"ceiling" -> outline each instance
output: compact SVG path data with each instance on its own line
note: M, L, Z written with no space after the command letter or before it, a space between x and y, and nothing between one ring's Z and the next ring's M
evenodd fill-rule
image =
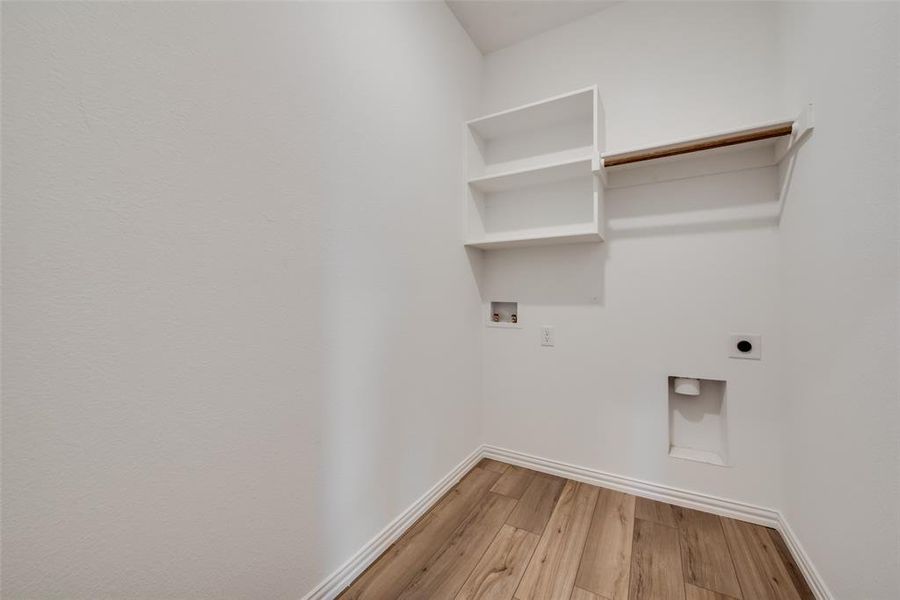
M444 0L475 44L484 55L548 30L602 10L618 2L616 0Z

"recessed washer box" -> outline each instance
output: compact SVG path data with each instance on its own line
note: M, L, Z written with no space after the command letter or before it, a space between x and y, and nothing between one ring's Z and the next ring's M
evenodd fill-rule
M520 328L518 312L518 303L505 301L492 301L489 308L489 312L487 316L487 324L489 327L512 328Z

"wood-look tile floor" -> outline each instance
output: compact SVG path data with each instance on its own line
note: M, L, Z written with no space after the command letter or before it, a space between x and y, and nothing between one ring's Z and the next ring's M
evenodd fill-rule
M658 502L541 473L484 458L338 597L342 600L358 599L489 600L620 600L627 599L668 600L805 600L814 598L779 534L772 529Z

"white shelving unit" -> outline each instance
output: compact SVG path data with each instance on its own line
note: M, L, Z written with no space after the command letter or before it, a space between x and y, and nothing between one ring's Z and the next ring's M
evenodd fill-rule
M467 246L486 249L542 244L604 241L602 216L603 188L598 178L599 157L604 148L604 117L596 85L562 95L479 118L466 123L468 173L467 192Z
M813 132L812 105L807 105L795 119L784 119L619 151L605 152L605 118L597 87L593 86L466 122L467 155L467 225L466 246L483 249L580 242L602 242L605 236L603 214L605 190L770 166L778 167L777 205L746 208L740 217L780 218L789 186L797 150Z

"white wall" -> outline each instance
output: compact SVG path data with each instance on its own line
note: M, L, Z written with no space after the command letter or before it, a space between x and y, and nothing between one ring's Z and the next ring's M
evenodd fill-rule
M3 548L4 597L300 597L483 441L599 469L782 509L837 597L886 599L898 596L898 440L897 140L887 137L885 125L897 126L897 6L628 2L488 56L483 61L442 3L330 4L3 4ZM611 192L608 244L492 251L484 258L462 251L462 120L598 82L606 109L609 147L619 148L791 115L807 100L816 103L818 131L802 153L781 227L725 222L707 226L633 227L634 222L772 200L776 174L767 169ZM667 459L667 375L727 379L730 469ZM519 300L522 330L484 329L483 301ZM731 330L763 334L763 362L728 360L725 344ZM556 347L540 348L538 326L555 326Z
M782 43L784 87L788 104L806 98L815 103L817 130L798 160L781 227L782 281L784 290L785 360L784 398L787 410L783 511L836 598L884 600L900 598L900 384L898 380L898 272L900 138L900 46L900 6L896 3L797 3L782 8Z
M3 3L3 371L3 598L296 598L303 595L475 448L480 440L480 302L470 263L461 245L462 122L474 109L481 58L444 4L172 3Z
M776 182L773 168L611 191L606 202L610 233L608 243L488 252L481 299L519 301L522 330L485 329L485 439L489 443L611 472L767 506L779 506L782 404L779 394L779 368L782 361L779 309L777 228L724 221L712 227L631 227L644 216L663 224L717 207L773 202ZM799 110L782 111L778 91L775 7L769 4L627 2L485 57L483 113L597 83L606 109L608 148L619 149L779 118ZM667 378L670 374L726 380L730 469L668 458ZM758 333L764 337L762 362L728 359L728 332ZM554 349L539 346L539 326L554 325L557 339Z

